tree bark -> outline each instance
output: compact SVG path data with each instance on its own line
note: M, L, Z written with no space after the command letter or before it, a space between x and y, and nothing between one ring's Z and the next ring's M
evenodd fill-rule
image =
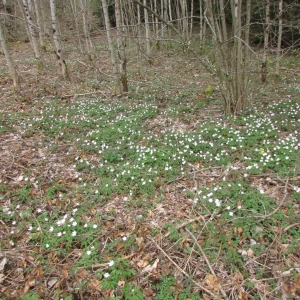
M243 61L242 52L242 46L241 27L242 29L241 22L241 18L242 14L241 7L241 1L237 0L234 0L234 26L235 48L235 52L236 56L234 60L235 64L235 105L234 112L238 113L243 110L245 104L244 101L245 97L244 96L244 90L243 86L244 80L243 81L244 74L242 66L242 59Z
M0 21L0 41L2 48L4 54L6 59L10 74L11 74L13 81L14 88L15 90L19 90L20 86L19 81L19 77L14 65L8 49L6 41L4 36L4 32L2 27L2 23Z
M146 48L146 52L147 58L149 63L152 64L151 54L150 37L150 30L149 21L148 10L145 8L144 9L145 27L145 32ZM144 7L145 5L146 7L146 0L143 0Z
M245 33L245 39L244 56L244 60L245 64L249 61L250 55L250 43L249 45L250 39L250 35L251 9L251 0L247 0L246 5L246 14ZM245 88L248 82L248 73L246 72L244 72L244 86Z
M264 48L262 62L261 75L261 79L262 83L265 83L267 78L267 56L269 44L269 40L270 24L270 0L266 0L266 4L265 8L266 12L265 20L266 22L266 26L264 34Z
M89 54L93 48L90 36L88 20L87 15L87 4L86 0L80 0L82 15L83 25L83 29L86 46L86 49Z
M115 94L117 95L121 94L122 89L121 88L121 83L119 74L117 66L117 61L115 52L113 44L113 40L111 34L110 26L110 22L109 18L107 1L105 0L101 0L102 2L103 11L104 15L106 30L108 44L111 56L111 59L113 71L115 79Z
M56 7L55 0L50 0L51 18L52 22L53 36L54 41L56 50L55 53L61 67L61 72L62 76L64 79L68 79L68 72L66 63L63 57L62 51L59 38L58 26L56 14Z
M122 92L128 92L127 69L126 71L127 61L125 47L123 24L121 14L121 6L120 4L121 0L115 0L115 15L116 17L117 35L118 52L119 58L119 66L120 78L122 86Z
M40 0L33 0L34 2L36 17L37 24L39 36L40 45L42 49L47 50L45 49L44 34L42 24L40 10Z
M30 7L32 8L31 1L32 0L28 0L28 2L25 0L23 0L23 4L27 21L33 47L35 55L35 57L40 65L41 63L41 58L38 44L37 39L36 31L35 26L33 22L33 19L31 14ZM41 67L41 66L42 65L38 66Z
M283 20L283 0L279 0L279 17L278 15L279 20L278 33L277 47L276 64L276 75L279 75L279 71L281 56L281 46L282 38Z

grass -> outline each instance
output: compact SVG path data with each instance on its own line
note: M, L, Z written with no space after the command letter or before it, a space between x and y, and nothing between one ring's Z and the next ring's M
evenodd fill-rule
M3 147L2 163L6 170L1 173L0 191L1 249L0 260L3 266L0 273L2 299L222 299L222 289L231 300L240 297L281 299L282 295L281 284L286 279L297 281L299 254L299 201L300 197L299 178L300 173L299 140L299 96L285 97L281 100L258 103L243 115L224 118L219 112L210 117L205 110L214 109L220 100L216 92L212 95L199 94L195 82L198 78L188 72L185 79L190 83L187 89L175 89L172 76L160 77L150 70L155 77L151 85L136 83L126 99L94 98L66 100L58 99L36 101L19 110L4 111L1 118L0 130ZM296 95L297 87L291 86L288 90ZM262 94L268 96L267 86Z

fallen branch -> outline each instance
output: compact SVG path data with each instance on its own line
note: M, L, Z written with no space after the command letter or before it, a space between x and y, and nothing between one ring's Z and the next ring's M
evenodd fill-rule
M294 223L296 224L292 224L283 229L284 233L285 232L294 227L295 227L299 226L300 228L300 223Z
M176 263L156 242L152 237L149 237L150 239L155 245L164 255L180 272L188 278L198 287L202 290L204 291L210 295L216 298L218 298L218 296L213 293L197 282L193 279L189 277L191 276L178 265Z
M190 224L198 221L201 220L205 223L206 222L205 219L206 217L210 217L212 215L207 215L203 216L201 215L193 219L191 219L183 223L176 226L177 231L178 230ZM166 238L167 237L171 234L169 230L162 238Z
M90 266L80 267L77 269L94 269L105 268L109 267L109 262L106 263L96 264ZM119 261L123 261L129 259L131 259L135 254L136 256L136 252L133 253L129 255L125 256L124 256L119 259Z
M206 255L201 246L198 242L198 241L194 235L186 228L186 230L191 236L194 240L199 249L207 264L210 270L212 275L214 275L217 279L217 277ZM219 284L219 289L221 292L222 296L226 299L227 297L226 293L222 287L220 283Z
M89 95L98 94L100 93L106 97L108 97L104 94L105 93L101 91L97 91L95 92L91 92L79 94L78 94L62 95L61 97L62 99L67 98L76 97Z
M218 169L222 169L225 167L221 166L219 167L213 167L203 168L199 170L189 172L180 177L173 180L167 182L167 184L169 184L183 179L187 177L187 176L194 175L198 173L206 170ZM218 177L223 175L208 175L212 177ZM204 175L198 175L199 177L204 176L208 176L203 174Z

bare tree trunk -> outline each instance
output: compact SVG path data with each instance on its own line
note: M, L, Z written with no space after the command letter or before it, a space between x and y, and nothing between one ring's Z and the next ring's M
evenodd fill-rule
M30 6L32 9L31 0L23 0L23 4L26 16L27 21L32 43L35 55L36 60L37 58L38 63L38 67L41 67L42 65L40 53L38 44L37 39L35 26L33 22L33 20L30 9L29 10Z
M281 56L281 46L282 38L283 20L283 0L279 0L279 17L278 15L279 21L278 34L277 47L276 64L276 75L279 75L279 71Z
M191 13L189 14L191 14L190 21L190 38L192 37L193 29L193 22L194 6L194 1L192 0L191 3L191 10L190 8Z
M200 0L200 4L199 2L200 8L200 34L199 32L200 40L200 45L201 51L204 48L206 40L206 22L204 16L204 10L203 5L204 5L202 0Z
M246 15L245 34L245 38L244 57L244 61L246 64L249 60L250 56L250 48L249 50L250 44L249 45L250 39L250 31L251 13L251 0L247 0L246 5ZM244 72L244 86L245 88L248 82L248 73L246 72Z
M235 45L234 49L236 58L233 60L235 63L235 103L235 112L239 113L243 109L245 104L244 101L245 97L244 96L244 86L243 88L244 80L243 81L244 74L242 64L243 57L242 56L242 46L241 27L242 29L241 22L241 17L242 13L241 8L241 1L237 0L234 0L234 9L233 13L234 27L234 35L235 39L234 41Z
M107 1L105 0L101 0L102 2L103 11L104 15L106 29L108 44L111 55L111 59L113 71L115 78L115 94L117 95L121 94L122 89L121 88L121 83L119 74L117 66L117 61L115 52L113 44L113 40L111 34L110 26L110 22L109 18Z
M222 28L223 39L226 43L228 38L227 33L227 28L225 12L224 4L224 0L221 0L219 1L220 9L221 20Z
M26 17L24 10L23 5L23 4L22 0L17 0L18 5L22 15L22 17L25 21ZM31 44L33 49L33 47L32 38L29 31L28 25L27 21L25 24L25 28L28 38L28 39Z
M162 9L161 14L163 19L167 21L171 20L170 19L168 16L168 0L163 0L162 3ZM161 37L163 38L166 32L167 28L167 27L162 21L161 24Z
M180 0L181 11L182 27L183 36L184 36L187 41L189 36L188 31L188 20L187 5L186 0Z
M269 44L269 40L270 24L270 0L265 0L266 2L265 11L266 9L266 28L264 34L264 49L262 61L261 78L262 83L266 82L267 76L267 56Z
M154 16L155 24L155 28L156 44L156 49L158 50L160 49L159 34L159 25L158 18ZM158 14L157 4L157 0L154 0L154 11ZM160 3L163 4L163 2Z
M124 31L123 27L124 28L121 16L121 11L120 4L121 0L115 0L115 14L116 18L117 34L118 51L119 59L119 64L120 78L122 85L122 92L128 92L127 69L126 71L127 59L125 50Z
M46 49L45 50L44 34L42 24L40 10L40 0L34 0L35 11L36 15L37 27L38 27L39 39L41 48L45 51Z
M52 22L53 36L56 50L55 53L61 67L62 78L66 79L69 77L68 74L66 63L63 57L62 51L59 38L58 26L56 14L56 7L55 0L50 0L51 18Z
M232 58L224 46L223 41L222 35L222 31L219 26L218 21L219 16L214 14L218 13L214 9L212 1L208 0L205 0L206 7L204 7L205 13L205 18L208 25L212 33L213 39L213 52L216 70L217 77L219 81L220 90L223 99L224 109L225 114L231 114L235 109L235 92L234 83L235 73L234 62ZM230 63L232 65L230 68Z
M172 15L172 11L171 0L168 0L168 4L169 18L170 22L174 21L173 20Z
M9 52L6 41L4 36L4 32L2 27L2 23L0 21L0 41L2 48L4 54L6 59L9 70L13 80L14 89L17 90L19 90L20 86L19 82L19 78L16 70Z
M84 36L86 45L86 49L88 53L90 53L93 47L92 44L90 37L88 21L87 16L87 8L88 4L87 4L86 0L80 0L81 8L82 12L83 28Z
M151 54L150 37L150 31L149 20L148 11L145 7L144 9L144 13L145 25L145 30L146 48L146 53L148 60L149 63L152 64ZM144 7L145 6L147 5L146 0L143 0Z
M138 53L137 58L139 66L139 74L142 75L143 71L141 61L142 55L141 48L142 44L141 41L141 8L139 4L137 4L137 37L137 51Z
M77 2L76 0L72 0L70 1L72 13L73 19L73 25L75 29L76 27L76 33L77 33L79 48L82 55L84 53L81 39L80 35L80 31L78 22L77 9Z

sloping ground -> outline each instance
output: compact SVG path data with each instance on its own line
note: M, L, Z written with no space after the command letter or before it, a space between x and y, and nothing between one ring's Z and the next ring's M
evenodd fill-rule
M19 46L25 56L18 68L23 74L23 91L16 95L10 91L6 73L2 75L0 158L1 193L0 228L0 294L3 299L246 299L279 299L299 296L300 278L300 236L299 99L297 77L284 76L281 84L262 86L253 96L254 109L239 117L223 118L220 110L221 102L217 90L209 97L202 92L209 82L208 74L194 67L193 59L185 55L159 53L154 66L144 66L144 77L140 78L134 72L130 73L131 93L119 98L113 97L111 83L102 73L109 73L108 64L102 62L87 69L89 62L79 57L68 57L72 79L69 83L60 81L52 64L45 58L45 73L36 75L30 59L29 49Z

